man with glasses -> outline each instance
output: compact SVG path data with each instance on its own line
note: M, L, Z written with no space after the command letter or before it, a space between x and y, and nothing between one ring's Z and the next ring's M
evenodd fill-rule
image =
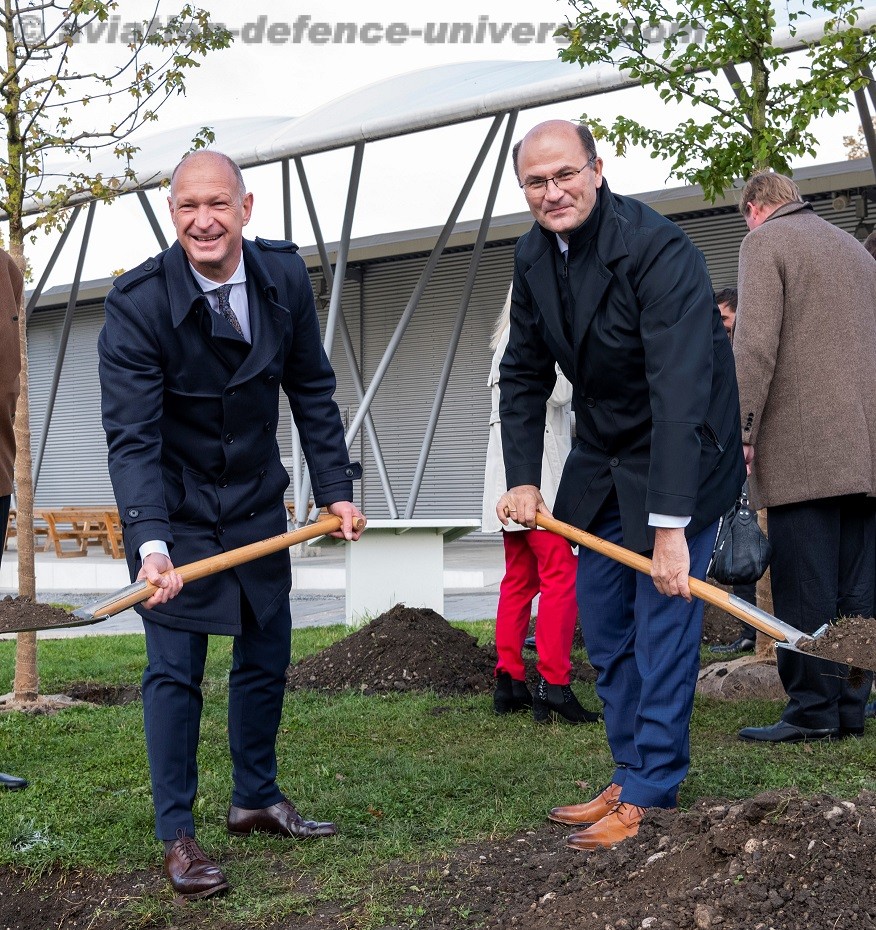
M579 850L610 846L635 834L648 807L673 808L689 764L689 724L699 663L703 603L691 599L688 577L703 578L714 544L718 519L733 503L746 475L737 423L739 407L732 355L703 257L679 228L640 202L610 192L591 133L584 125L552 120L534 127L514 149L514 168L536 223L516 246L509 346L501 364L501 421L508 490L496 507L501 520L534 525L536 512L547 512L539 490L545 403L555 381L555 359L573 385L577 440L567 461L553 511L558 518L654 559L651 579L582 547L579 556L577 591L584 638L594 667L615 767L610 784L591 802L553 809L550 819L577 827L566 843Z

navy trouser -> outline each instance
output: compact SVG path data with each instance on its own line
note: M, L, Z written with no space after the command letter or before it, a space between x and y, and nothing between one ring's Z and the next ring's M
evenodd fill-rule
M197 750L203 701L201 690L209 635L178 630L144 620L148 663L143 675L142 688L146 741L155 811L156 836L161 840L173 840L180 828L190 836L195 836L192 810L197 789ZM290 659L291 623L288 603L261 629L256 622L248 605L243 598L243 634L234 638L232 666L229 677L228 728L233 772L232 805L260 810L284 799L276 783L277 768L275 746L285 688L285 675Z
M616 768L611 780L622 786L621 800L636 806L674 808L677 803L677 791L689 768L689 727L699 666L703 603L694 597L690 604L680 597L668 597L659 593L650 577L596 553L580 547L577 588L583 635L591 663L597 671L596 690L604 705L606 731ZM612 493L589 527L589 532L612 542L624 544L616 494ZM692 576L703 580L717 535L717 521L688 540Z
M876 525L874 521L875 499L859 495L848 495L767 508L769 538L774 550L770 567L774 609L779 618L808 634L840 616L871 616L874 605L874 568L876 564ZM850 685L847 666L806 657L780 648L777 652L779 674L790 700L781 717L789 723L809 728L840 728L860 731L864 725L864 708L872 683L872 674Z

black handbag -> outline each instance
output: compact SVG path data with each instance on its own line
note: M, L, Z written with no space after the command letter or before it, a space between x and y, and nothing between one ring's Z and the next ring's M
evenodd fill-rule
M750 507L747 479L734 506L720 520L715 547L706 574L720 584L731 585L752 584L761 578L769 566L772 550L770 543L759 527L756 512Z

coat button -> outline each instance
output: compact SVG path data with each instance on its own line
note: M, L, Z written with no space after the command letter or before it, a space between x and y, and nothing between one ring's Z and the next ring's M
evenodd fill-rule
M224 535L225 531L225 529L224 525L219 525L217 529L219 535Z
M610 466L615 467L619 465L619 459L616 457L612 457L609 462Z
M227 479L223 478L217 482L217 483L220 488L227 488L229 483Z
M127 513L129 517L133 518L137 518L140 514L140 511L136 509L129 509Z
M277 379L275 375L270 375L265 378L265 383L271 385L275 383Z
M346 468L345 471L345 475L348 477L353 477L354 472L352 468Z
M236 388L232 388L227 391L227 396L231 397L235 396L237 392Z
M267 470L264 469L259 472L259 477L260 479L264 479L267 475Z
M153 261L150 259L143 263L143 269L148 271L152 270L155 266Z
M270 422L265 422L263 427L263 431L267 433L271 432L273 424Z
M593 398L589 397L587 397L585 401L587 407L592 408L596 406L596 402Z
M227 444L232 444L234 441L234 434L230 432L225 435L224 440Z
M248 518L252 519L253 518L256 516L256 512L252 512L248 514Z

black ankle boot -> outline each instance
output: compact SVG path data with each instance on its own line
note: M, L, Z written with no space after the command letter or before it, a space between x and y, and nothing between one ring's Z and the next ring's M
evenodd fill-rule
M519 681L512 679L509 673L503 671L496 674L496 685L493 697L494 711L498 716L530 708L534 703L525 681Z
M543 676L539 675L538 686L533 701L533 716L535 721L539 723L547 722L554 719L573 724L597 722L601 718L601 714L584 709L577 699L574 693L569 685L550 685Z

